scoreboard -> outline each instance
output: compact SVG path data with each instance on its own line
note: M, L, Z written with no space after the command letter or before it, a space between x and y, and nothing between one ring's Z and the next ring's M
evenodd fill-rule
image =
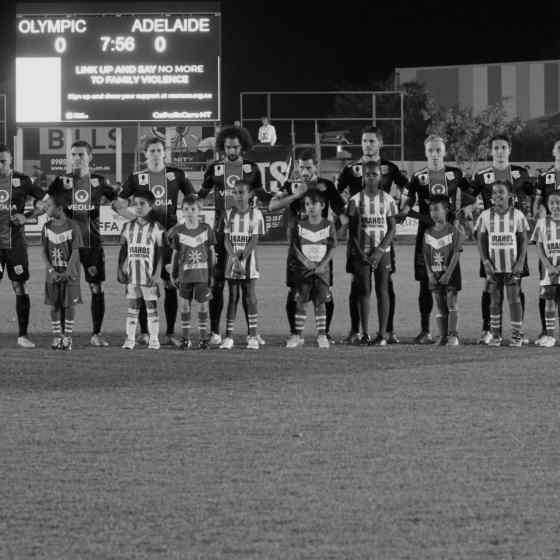
M134 12L137 3L129 3L130 10L126 10L126 3L113 4L113 12L92 13L92 9L80 11L74 9L69 1L49 13L19 12L16 18L16 121L19 125L47 123L98 123L167 122L186 121L211 122L220 120L220 51L221 19L216 3L207 3L207 8L189 12L187 3L182 4L183 11Z

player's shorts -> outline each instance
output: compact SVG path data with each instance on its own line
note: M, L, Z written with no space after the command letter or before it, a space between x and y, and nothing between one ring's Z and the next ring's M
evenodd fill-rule
M82 248L79 250L80 256L80 260L84 270L85 278L86 282L98 284L105 281L105 256L103 246L91 248ZM95 273L91 274L88 269L91 267L95 267L96 269Z
M522 275L521 273L521 278L529 276L529 270L527 257L526 257L524 265ZM479 273L481 278L486 278L486 274L482 260L480 260L480 264Z
M0 249L0 279L2 279L6 269L7 271L9 280L13 282L27 282L29 279L29 266L26 242L24 236L14 236L12 247L11 249Z
M203 303L208 301L212 298L212 293L210 288L207 283L180 283L179 286L179 293L180 297L189 301L193 301L193 297L198 303Z
M61 281L62 282L45 282L45 304L58 309L72 307L73 305L82 303L80 283L74 282L70 283Z
M552 300L556 302L560 302L560 285L556 284L557 285L553 285L541 286L539 294L540 298L547 300Z
M521 282L521 278L519 276L515 276L511 273L495 273L493 280L487 279L487 284L486 289L489 293L493 293L500 292L506 287L516 286L520 287Z
M126 295L127 299L138 299L142 298L146 301L157 301L160 295L158 283L152 286L139 286L131 284L126 285Z
M430 290L435 293L445 293L450 289L457 292L461 291L462 287L462 282L460 265L458 262L455 268L447 285L438 285Z
M429 228L429 226L419 221L415 243L414 260L414 270L415 280L421 282L427 282L428 280L423 252L423 240L425 231Z
M332 296L328 282L316 276L312 276L307 279L301 280L295 290L294 298L296 302L305 303L312 301L315 306L322 304L330 300Z

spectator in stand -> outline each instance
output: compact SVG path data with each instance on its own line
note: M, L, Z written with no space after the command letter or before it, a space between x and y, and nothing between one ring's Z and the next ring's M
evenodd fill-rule
M262 125L259 129L258 134L258 140L260 144L274 146L277 141L277 137L275 128L269 121L268 117L264 116L261 120L262 120Z

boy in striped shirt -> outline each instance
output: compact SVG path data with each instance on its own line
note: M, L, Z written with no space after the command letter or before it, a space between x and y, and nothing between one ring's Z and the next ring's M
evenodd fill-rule
M556 317L560 300L560 191L555 191L548 194L546 201L549 215L539 219L532 238L537 244L537 251L541 265L540 270L541 277L540 282L541 289L540 297L545 300L545 336L538 339L535 344L542 347L552 347L556 344L555 333Z
M306 218L298 222L292 233L290 249L294 260L294 268L296 311L295 320L295 335L290 337L286 344L286 348L296 348L305 344L302 334L306 318L306 304L310 301L314 303L317 334L317 343L320 348L330 348L330 343L326 335L326 303L331 296L329 284L330 276L330 263L333 257L336 245L336 232L334 224L322 216L326 203L323 195L318 189L311 189L304 196L305 213Z
M351 294L357 295L359 304L359 316L363 334L359 343L386 346L388 337L387 328L390 304L389 293L389 281L391 270L391 260L390 256L391 246L395 231L395 216L398 212L394 199L380 188L381 178L380 162L370 161L363 164L364 189L351 197L348 205L347 214L349 218L349 235L347 257L347 271L352 274ZM368 333L371 289L371 280L372 270L374 274L379 324L379 330L375 340L371 341Z
M501 319L504 286L509 304L512 333L510 346L521 347L523 342L522 327L522 307L520 293L521 276L526 272L526 259L529 225L523 213L512 206L512 188L510 183L498 181L492 186L492 207L482 212L476 226L479 249L487 279L486 290L490 293L491 303L490 311L491 335L489 345L498 346L502 345Z
M461 288L461 274L459 260L463 235L459 229L448 222L450 203L447 196L435 196L430 202L430 217L435 224L424 233L423 249L424 258L430 289L434 295L437 308L437 320L440 333L438 345L459 346L457 331L458 316L457 301L457 295Z
M172 275L173 284L178 287L180 296L183 300L181 319L183 339L183 350L193 347L190 337L190 325L193 299L199 303L198 321L199 333L199 348L204 349L208 348L208 322L209 302L212 296L211 291L212 271L215 260L215 254L214 247L216 243L214 232L208 224L201 222L201 210L202 202L196 195L192 194L184 198L182 202L182 210L185 221L172 229L169 235L169 242L173 249L172 264Z
M159 321L157 305L159 294L159 288L156 280L156 270L163 255L164 231L159 222L148 220L148 216L154 207L156 196L149 190L142 191L138 190L132 196L132 206L128 208L135 213L136 218L124 225L120 238L121 248L119 256L118 280L126 285L126 295L128 302L128 309L126 323L126 339L122 347L126 349L133 349L135 345L135 335L139 310L143 299L147 310L149 342L148 349L159 349Z
M227 254L225 269L225 277L228 282L229 296L226 319L226 335L219 349L232 349L234 345L233 332L239 298L243 297L247 306L248 333L247 348L256 350L260 348L257 336L258 320L258 313L256 293L256 280L260 277L256 254L256 249L259 235L265 234L264 218L260 210L249 205L252 194L249 183L243 180L237 180L233 188L234 208L227 211L224 227L225 241L225 247Z
M74 306L78 303L82 303L80 285L80 257L79 250L84 246L79 226L73 221L67 217L64 211L66 205L64 197L56 195L45 200L45 210L50 219L43 227L42 236L43 259L46 265L45 301L51 308L51 317L53 336L52 349L72 350L72 336L75 312ZM61 324L61 311L64 315L64 325Z

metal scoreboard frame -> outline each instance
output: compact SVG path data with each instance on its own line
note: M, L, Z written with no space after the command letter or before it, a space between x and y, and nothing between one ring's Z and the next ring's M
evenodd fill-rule
M125 2L119 4L104 2L87 3L83 2L45 3L23 2L16 5L16 52L15 73L16 125L22 127L57 125L78 127L108 125L121 126L137 124L216 123L221 120L221 19L220 2ZM38 73L43 74L47 86L42 88L41 103L29 103L38 98L27 93L42 85ZM186 44L190 45L191 60L180 60ZM169 42L176 47L165 54ZM107 116L102 114L106 102ZM25 81L33 87L24 87Z

